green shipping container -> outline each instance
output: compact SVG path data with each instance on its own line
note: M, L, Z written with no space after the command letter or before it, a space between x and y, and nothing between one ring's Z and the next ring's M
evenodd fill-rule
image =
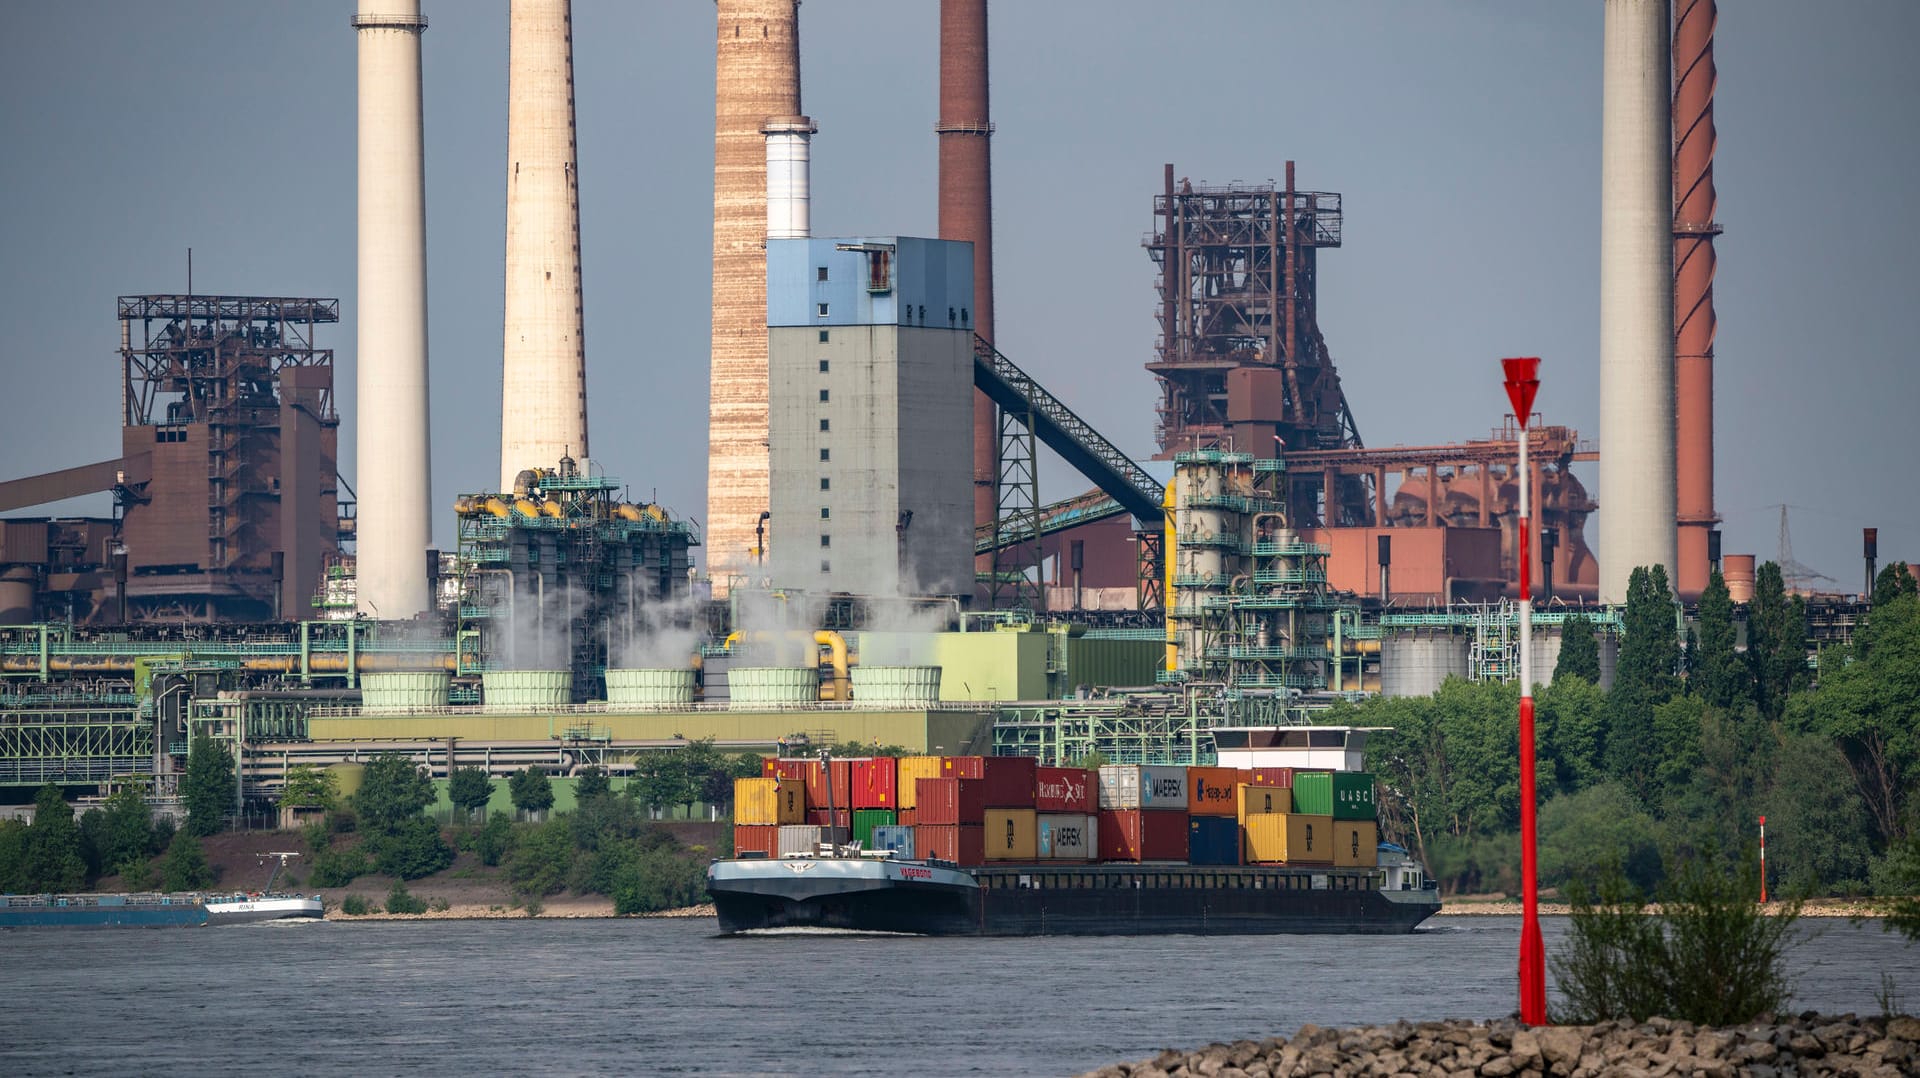
M1293 777L1292 800L1293 812L1301 815L1334 816L1333 784L1334 774L1329 772L1295 771Z
M1332 804L1330 813L1336 820L1367 821L1376 819L1375 785L1374 778L1370 773L1358 772L1336 772L1331 775Z
M897 822L897 815L894 810L863 809L852 812L852 837L862 844L863 848L872 848L872 829L877 826L894 826Z

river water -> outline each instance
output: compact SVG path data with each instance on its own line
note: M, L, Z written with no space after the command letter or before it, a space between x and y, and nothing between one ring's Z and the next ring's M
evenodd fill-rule
M1322 936L958 939L811 934L715 939L711 920L435 921L264 925L209 929L0 932L0 1074L267 1073L386 1075L412 1071L459 1074L1066 1074L1206 1042L1290 1034L1304 1023L1332 1025L1450 1017L1493 1018L1513 1011L1518 918L1449 916L1400 938ZM1881 972L1892 974L1909 1000L1920 999L1920 949L1870 924L1812 922L1813 938L1790 953L1798 1008L1876 1013ZM1550 953L1566 921L1544 919Z

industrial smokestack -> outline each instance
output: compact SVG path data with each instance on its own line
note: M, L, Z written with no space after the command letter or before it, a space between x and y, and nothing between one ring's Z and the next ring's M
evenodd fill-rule
M801 115L796 0L719 0L717 46L708 496L705 549L716 597L727 593L729 575L745 573L752 562L754 524L769 505L768 398L768 341L766 307L766 149L760 129L768 118Z
M357 599L360 612L381 619L410 619L430 606L421 553L430 545L430 482L423 136L420 38L427 26L418 0L361 0L353 23L358 37L357 444L358 474Z
M1713 564L1708 538L1718 520L1714 506L1713 365L1716 324L1713 289L1716 262L1714 242L1721 229L1713 220L1716 201L1712 167L1717 137L1713 117L1713 98L1717 77L1713 56L1713 36L1717 19L1716 0L1675 0L1673 8L1673 224L1676 396L1677 587L1683 599L1695 600L1705 589Z
M761 129L766 138L767 201L767 239L806 238L810 237L810 138L818 129L807 116L771 117Z
M509 93L501 462L499 491L511 490L516 474L527 468L555 469L563 456L589 457L584 350L570 0L511 0L509 12Z
M1600 336L1600 472L1599 593L1602 602L1623 603L1632 569L1660 563L1673 580L1676 560L1676 526L1672 223L1669 25L1666 0L1606 0L1604 12Z
M974 250L973 329L983 339L994 342L990 137L988 26L987 0L941 0L939 118L936 125L939 157L938 232L941 239L971 241ZM973 417L974 524L991 524L997 511L995 492L998 455L997 413L992 400L976 389ZM991 557L983 558L984 567L991 569Z

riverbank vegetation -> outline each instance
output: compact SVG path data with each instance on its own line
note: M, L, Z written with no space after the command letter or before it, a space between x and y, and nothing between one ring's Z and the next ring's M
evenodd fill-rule
M1806 612L1799 598L1787 596L1779 567L1769 563L1760 567L1740 649L1733 605L1717 572L1700 604L1698 628L1682 637L1661 568L1635 570L1612 688L1599 689L1599 655L1589 626L1569 620L1552 684L1536 690L1541 885L1563 888L1586 866L1614 863L1641 893L1651 893L1680 864L1707 858L1730 871L1756 842L1758 817L1767 817L1767 868L1773 891L1835 896L1913 895L1920 884L1920 600L1909 568L1898 563L1879 574L1870 611L1848 645L1823 649L1815 667L1805 662ZM1517 684L1449 681L1431 698L1378 698L1337 709L1329 721L1390 728L1370 740L1367 761L1382 783L1382 830L1418 851L1446 893L1517 892L1519 803Z

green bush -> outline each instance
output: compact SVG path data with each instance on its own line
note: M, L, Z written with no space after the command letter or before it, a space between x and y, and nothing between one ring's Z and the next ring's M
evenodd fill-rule
M575 851L572 833L565 819L532 827L521 835L507 864L507 875L516 893L527 898L537 898L557 893L563 889L571 876Z
M332 835L325 821L317 821L302 827L301 833L310 853L317 857L327 851L331 845Z
M452 863L455 853L442 839L437 825L423 816L413 816L391 826L383 832L369 834L363 841L363 846L379 873L403 879L417 879L442 870Z
M369 902L362 896L355 894L349 894L342 900L341 907L342 913L349 916L361 916L370 912Z
M217 876L206 859L198 838L188 831L176 835L164 859L161 871L163 890L170 892L198 890L213 885Z
M142 856L123 861L116 869L121 878L124 889L131 891L147 891L156 886L158 878L149 858Z
M473 835L473 848L483 864L490 866L498 866L512 849L514 834L511 817L502 812L495 812L490 816L485 825Z
M1643 895L1625 880L1617 863L1596 880L1575 889L1573 917L1568 936L1549 962L1565 1002L1555 1020L1574 1025L1628 1017L1638 1022L1656 1014L1714 1027L1732 1025L1786 1010L1791 994L1783 963L1802 904L1788 900L1782 913L1767 913L1758 904L1758 861L1748 856L1738 871L1728 872L1716 856L1686 859L1659 889L1659 910L1648 912Z
M414 915L426 912L428 907L425 901L411 894L403 881L396 880L390 889L386 900L385 907L387 913L399 915Z
M661 847L650 850L638 851L615 871L609 892L614 901L616 914L625 915L683 907L703 900L706 892L704 864Z
M329 829L336 834L352 833L358 829L358 815L350 808L342 806L330 810L326 815L326 822Z
M372 866L364 852L357 848L342 850L327 850L320 853L315 859L310 882L316 887L339 887L348 885L358 877L372 872Z

